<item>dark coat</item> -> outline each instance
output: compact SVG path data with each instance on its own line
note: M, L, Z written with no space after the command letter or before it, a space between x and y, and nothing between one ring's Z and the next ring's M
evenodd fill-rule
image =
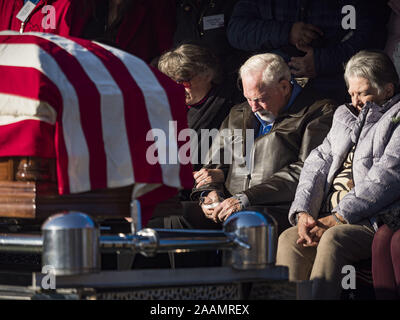
M208 48L218 57L226 73L236 73L240 65L245 59L244 53L232 47L229 43L227 38L226 31L233 8L238 0L202 0L199 6L196 0L178 0L176 10L176 28L174 36L174 46L176 47L181 44L188 43L200 45ZM218 28L204 29L204 18L216 15L224 15L224 25Z
M95 40L112 45L128 52L140 58L149 63L154 59L172 47L172 39L175 26L175 21L174 10L175 0L140 0L130 1L126 8L123 10L122 15L110 28L105 30L106 20L108 16L108 0L95 0L96 7L94 13L87 23L82 36L87 39Z
M293 23L300 21L314 25L323 30L323 37L314 41L311 45L314 49L314 60L317 76L313 83L316 89L340 102L347 102L347 95L343 77L343 65L349 58L362 49L383 49L386 39L386 27L389 11L385 1L376 0L259 0L240 0L235 7L228 28L228 37L232 46L239 49L254 52L275 52L287 60L294 56L301 56L305 54L297 50L293 45L289 44L289 36ZM342 13L342 8L347 5L355 6L356 30L347 30L342 27L342 21L347 15ZM342 96L340 100L338 96L339 92Z

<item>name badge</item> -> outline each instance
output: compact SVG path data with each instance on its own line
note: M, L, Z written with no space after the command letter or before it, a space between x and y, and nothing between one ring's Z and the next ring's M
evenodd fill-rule
M216 29L219 28L224 27L224 14L217 14L219 15L215 15L207 16L203 17L203 29L206 30Z
M25 22L36 6L36 4L30 1L27 1L23 7L21 9L17 15L16 18L23 22Z

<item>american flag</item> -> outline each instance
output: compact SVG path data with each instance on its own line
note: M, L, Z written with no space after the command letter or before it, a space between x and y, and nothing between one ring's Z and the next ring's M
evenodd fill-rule
M121 187L133 184L151 186L143 189L152 191L140 194L141 206L143 211L149 205L151 207L173 195L181 188L190 188L192 184L191 166L178 164L149 164L146 158L146 150L155 142L145 138L151 129L162 129L168 138L169 121L177 121L177 132L187 127L183 88L138 58L121 50L98 43L76 38L69 38L43 33L27 33L21 34L11 31L2 31L0 35L0 156L36 156L56 159L59 194L78 193L97 189ZM165 145L157 144L158 152L165 152L165 148L179 149L180 144L175 132ZM148 209L141 218L144 224L150 217L151 213Z

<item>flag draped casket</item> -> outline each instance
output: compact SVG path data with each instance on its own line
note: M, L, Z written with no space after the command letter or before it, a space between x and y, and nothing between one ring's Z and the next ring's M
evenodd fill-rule
M58 188L59 194L79 193L93 190L126 186L134 184L147 187L141 189L151 191L138 194L143 211L143 224L151 216L151 207L175 194L180 187L191 188L191 165L182 165L177 162L151 164L146 157L148 148L154 144L151 129L161 129L169 139L157 141L156 146L159 155L178 150L180 143L177 138L177 132L187 127L183 89L156 70L152 69L141 60L123 51L97 43L75 38L68 38L42 33L26 33L22 35L10 31L0 32L0 157L19 156L33 156L56 159Z

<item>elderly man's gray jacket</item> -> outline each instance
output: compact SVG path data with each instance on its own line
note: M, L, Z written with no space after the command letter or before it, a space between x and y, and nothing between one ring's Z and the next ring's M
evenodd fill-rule
M204 190L224 190L227 195L241 193L246 194L251 206L271 206L281 205L285 207L285 216L289 209L294 197L300 174L304 161L312 150L322 143L331 126L334 112L336 105L332 100L322 99L320 95L307 86L305 86L295 100L287 112L280 114L276 120L270 132L255 139L253 145L248 141L258 129L260 125L247 102L233 108L223 124L213 146L216 154L220 153L221 164L208 164L206 168L215 168L223 170L225 175L225 184L208 185L194 190L194 194ZM226 162L223 155L233 143L233 160L230 164ZM245 162L245 153L249 156ZM250 134L246 135L247 128Z
M353 224L367 218L374 224L377 214L383 210L397 205L400 200L400 93L381 106L368 102L357 116L352 106L342 105L335 113L331 130L321 145L311 152L304 165L296 192L295 198L289 213L289 221L294 225L296 212L307 212L315 218L319 217L321 205L329 192L334 178L342 166L352 146L356 145L352 167L353 179L355 186L339 203L332 211L338 213L349 223Z

